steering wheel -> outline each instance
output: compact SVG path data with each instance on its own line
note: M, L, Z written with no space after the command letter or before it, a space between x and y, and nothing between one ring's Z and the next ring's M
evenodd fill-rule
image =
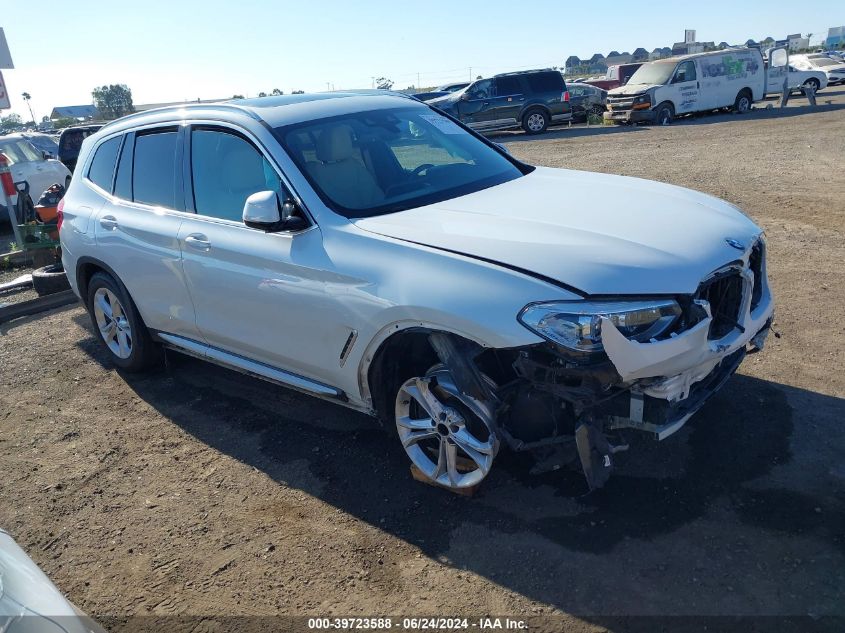
M417 176L421 173L426 170L434 167L434 165L432 164L421 164L414 169L411 174L413 176Z

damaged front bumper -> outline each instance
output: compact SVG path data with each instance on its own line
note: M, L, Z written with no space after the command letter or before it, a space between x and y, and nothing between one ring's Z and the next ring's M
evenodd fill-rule
M607 480L613 465L613 454L627 447L612 445L605 433L625 428L648 433L660 441L677 432L736 371L746 354L763 348L773 320L774 306L766 276L764 243L760 240L741 260L716 271L703 281L694 295L678 299L685 305L685 324L659 340L640 342L624 336L609 318L600 317L603 354L575 356L551 343L520 352L512 365L521 381L513 388L500 423L503 438L516 450L532 450L573 440L590 488L598 488ZM544 429L531 420L551 419Z

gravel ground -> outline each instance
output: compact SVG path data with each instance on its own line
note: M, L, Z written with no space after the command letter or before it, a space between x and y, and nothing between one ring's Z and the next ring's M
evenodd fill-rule
M768 231L770 275L778 303L775 330L764 353L747 358L739 373L680 433L661 444L637 441L604 491L584 498L582 476L562 471L531 478L518 458L503 455L475 498L456 497L413 481L398 442L369 418L178 355L170 355L168 367L143 377L121 375L110 367L81 308L73 307L0 326L0 522L78 607L99 618L159 615L501 615L544 616L548 630L628 630L632 622L611 616L805 616L793 629L780 620L742 621L743 630L799 630L833 623L818 616L845 616L845 501L842 448L845 444L845 326L841 318L845 299L845 92L828 89L821 97L834 103L819 108L704 117L666 127L563 129L537 137L497 134L515 156L532 163L652 178L705 191L738 204ZM681 621L648 621L650 630L681 630ZM114 630L127 630L157 620L111 621ZM600 189L588 212L602 213Z

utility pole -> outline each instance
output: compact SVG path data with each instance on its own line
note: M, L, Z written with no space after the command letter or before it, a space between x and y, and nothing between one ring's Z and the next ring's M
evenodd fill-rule
M372 82L372 89L375 89L375 77L373 76L371 76Z
M469 78L470 84L472 81L472 67L469 67Z
M326 81L328 82L326 82L327 92L330 91L330 82Z
M417 75L417 83L416 87L418 91L421 87L420 80L420 74L418 70Z

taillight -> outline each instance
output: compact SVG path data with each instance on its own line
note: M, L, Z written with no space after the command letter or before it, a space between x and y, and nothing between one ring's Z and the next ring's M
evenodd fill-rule
M57 206L57 230L61 229L63 223L63 219L64 197L59 202Z
M9 161L5 154L0 153L0 182L2 182L2 186L5 194L10 197L16 195L16 191L9 165Z
M565 102L565 103L570 101L570 94L568 90L564 92L562 96L562 101Z

